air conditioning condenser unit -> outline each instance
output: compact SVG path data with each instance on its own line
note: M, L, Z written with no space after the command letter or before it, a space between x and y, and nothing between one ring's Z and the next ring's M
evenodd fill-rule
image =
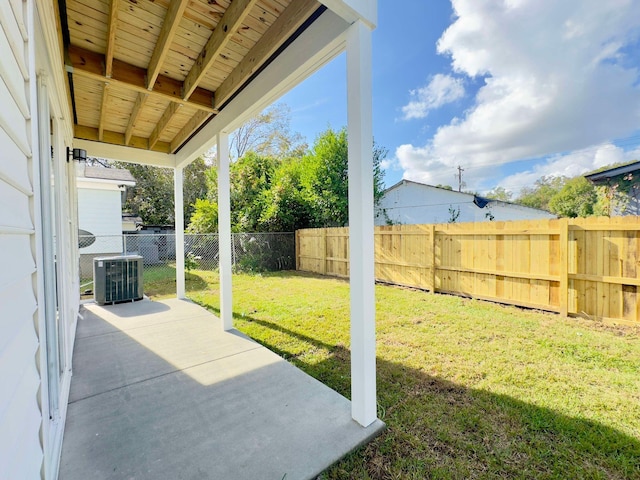
M143 298L143 257L138 255L126 255L128 256L94 257L93 271L94 277L94 299L100 305L110 304L129 301L139 300Z

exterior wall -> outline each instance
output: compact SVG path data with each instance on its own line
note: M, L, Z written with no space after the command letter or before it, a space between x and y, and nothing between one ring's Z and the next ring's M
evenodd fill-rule
M493 220L498 221L557 218L552 214L544 211L498 201L492 201L481 209L473 203L473 195L458 192L411 182L404 182L393 188L387 190L376 209L375 220L375 225L386 225L389 221L394 224L420 224L449 223L459 211L455 223L488 221Z
M80 250L80 254L93 254L98 253L109 254L122 253L122 242L112 242L113 236L122 235L121 192L117 187L110 189L87 188L79 185L78 192L78 216L80 229L90 232L97 237L94 243ZM99 236L111 236L108 240Z
M636 216L640 215L640 185L635 184L631 187L626 198L620 206L614 203L611 216ZM638 175L635 172L634 175Z
M77 270L77 223L75 215L76 194L73 169L66 161L66 146L71 144L71 125L65 96L61 94L63 71L53 72L50 57L35 3L51 9L42 13L45 23L55 23L54 3L35 0L5 0L0 2L0 161L0 303L0 461L0 479L56 479L71 372L71 355L79 304ZM57 379L52 389L47 366L52 358L56 358ZM55 337L60 350L49 356L50 340ZM48 25L48 33L57 39L56 26ZM53 215L57 219L44 226ZM52 260L45 266L45 257Z
M30 77L26 3L0 1L0 74L2 78L0 85L0 147L0 211L0 353L0 383L2 387L0 397L0 475L4 478L39 478L42 466L43 452L40 444L41 412L38 404L41 379L37 366L40 346L38 331L38 302L35 245L35 231L36 219L34 214L35 192L32 178L34 166L31 136L30 106L35 101L27 84Z
M640 185L637 184L632 186L629 192L629 199L625 209L622 215L640 215Z

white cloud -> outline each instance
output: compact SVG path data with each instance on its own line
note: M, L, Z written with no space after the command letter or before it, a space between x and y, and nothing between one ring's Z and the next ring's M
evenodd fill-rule
M544 162L535 165L533 169L511 175L503 179L497 184L517 195L523 187L534 185L536 180L543 176L563 176L570 177L584 174L595 169L612 164L640 159L640 148L627 151L610 143L595 147L583 149L562 155L555 155L549 158Z
M382 159L380 163L380 168L383 170L388 170L392 169L395 165L395 163L394 159Z
M452 0L457 18L438 41L438 51L451 57L453 71L470 77L485 76L484 85L479 89L474 103L462 117L440 127L425 146L403 145L397 148L396 155L408 178L436 178L438 168L446 168L449 176L457 164L491 175L493 169L480 167L508 163L519 159L541 157L559 152L574 151L629 135L640 126L640 85L638 47L630 53L624 48L633 46L640 36L640 2L632 0L509 0ZM475 174L473 182L479 185L488 178ZM557 162L574 161L574 157L558 157Z
M449 75L436 74L426 86L410 91L411 101L406 105L402 107L405 120L423 118L427 116L429 111L436 108L464 97L465 91L462 78L456 78Z

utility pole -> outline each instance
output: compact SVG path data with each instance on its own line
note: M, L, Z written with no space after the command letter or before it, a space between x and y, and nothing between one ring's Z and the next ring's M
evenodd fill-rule
M457 168L458 172L457 176L458 178L458 190L460 193L463 185L462 177L462 173L464 172L464 170L459 164Z

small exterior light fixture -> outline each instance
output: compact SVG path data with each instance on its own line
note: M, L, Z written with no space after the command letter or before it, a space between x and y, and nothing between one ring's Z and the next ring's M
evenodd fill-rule
M75 161L82 162L86 162L87 158L87 154L86 150L77 148L71 149L67 146L67 162L69 162L71 158Z

